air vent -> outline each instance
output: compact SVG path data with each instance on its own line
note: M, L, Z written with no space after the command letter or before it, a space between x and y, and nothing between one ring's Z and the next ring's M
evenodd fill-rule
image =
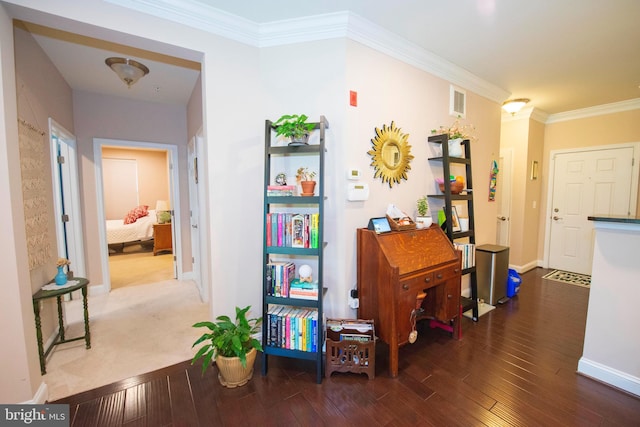
M452 85L450 87L450 115L455 117L466 118L466 91L465 91Z

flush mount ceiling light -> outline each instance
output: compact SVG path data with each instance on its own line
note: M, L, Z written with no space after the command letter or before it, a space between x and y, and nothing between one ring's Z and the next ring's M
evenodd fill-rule
M505 101L502 106L503 109L509 113L513 115L519 111L526 104L531 100L527 98L517 98L519 99L514 99Z
M112 69L129 88L134 84L142 77L149 73L149 69L144 65L134 60L118 57L110 57L105 60L106 65Z

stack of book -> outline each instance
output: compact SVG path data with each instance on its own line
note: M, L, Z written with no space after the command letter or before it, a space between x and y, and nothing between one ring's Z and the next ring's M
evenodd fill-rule
M267 343L271 346L281 348L310 352L318 352L317 334L318 328L318 312L314 309L308 309L276 304L271 304L267 313L268 331Z
M267 188L267 196L269 197L296 196L296 185L269 185Z
M304 281L300 281L300 279L295 279L290 282L289 288L289 297L292 298L312 300L318 300L318 281L308 282Z

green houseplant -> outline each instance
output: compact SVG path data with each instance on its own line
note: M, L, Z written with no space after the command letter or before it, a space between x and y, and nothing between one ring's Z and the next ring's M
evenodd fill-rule
M276 132L276 135L290 138L292 144L300 143L305 144L307 143L310 132L315 128L314 124L305 122L309 118L303 114L299 115L295 114L293 115L282 115L274 124Z
M417 228L424 228L429 227L432 223L432 218L428 215L429 211L429 206L427 196L422 196L417 200L416 205L417 214L416 219L416 224Z
M316 182L314 180L316 172L310 170L306 167L301 167L297 170L296 179L300 184L302 188L302 196L314 196Z
M252 306L248 306L242 309L235 307L236 318L234 323L228 316L220 316L216 318L216 322L203 321L192 325L197 328L204 327L210 330L195 341L192 347L203 344L192 359L192 366L197 360L202 359L202 373L204 374L214 358L219 370L218 378L223 386L234 387L246 384L252 375L257 350L262 351L261 342L251 336L260 330L261 318L247 319L247 313Z

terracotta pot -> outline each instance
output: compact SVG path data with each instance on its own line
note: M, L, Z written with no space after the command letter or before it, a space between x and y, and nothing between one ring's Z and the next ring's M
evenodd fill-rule
M302 192L301 196L313 196L315 191L316 182L314 181L301 181Z
M226 357L218 355L215 360L219 371L218 378L222 385L228 388L233 388L244 385L252 378L254 365L257 352L255 348L253 348L247 353L246 360L246 367L243 367L239 357Z

